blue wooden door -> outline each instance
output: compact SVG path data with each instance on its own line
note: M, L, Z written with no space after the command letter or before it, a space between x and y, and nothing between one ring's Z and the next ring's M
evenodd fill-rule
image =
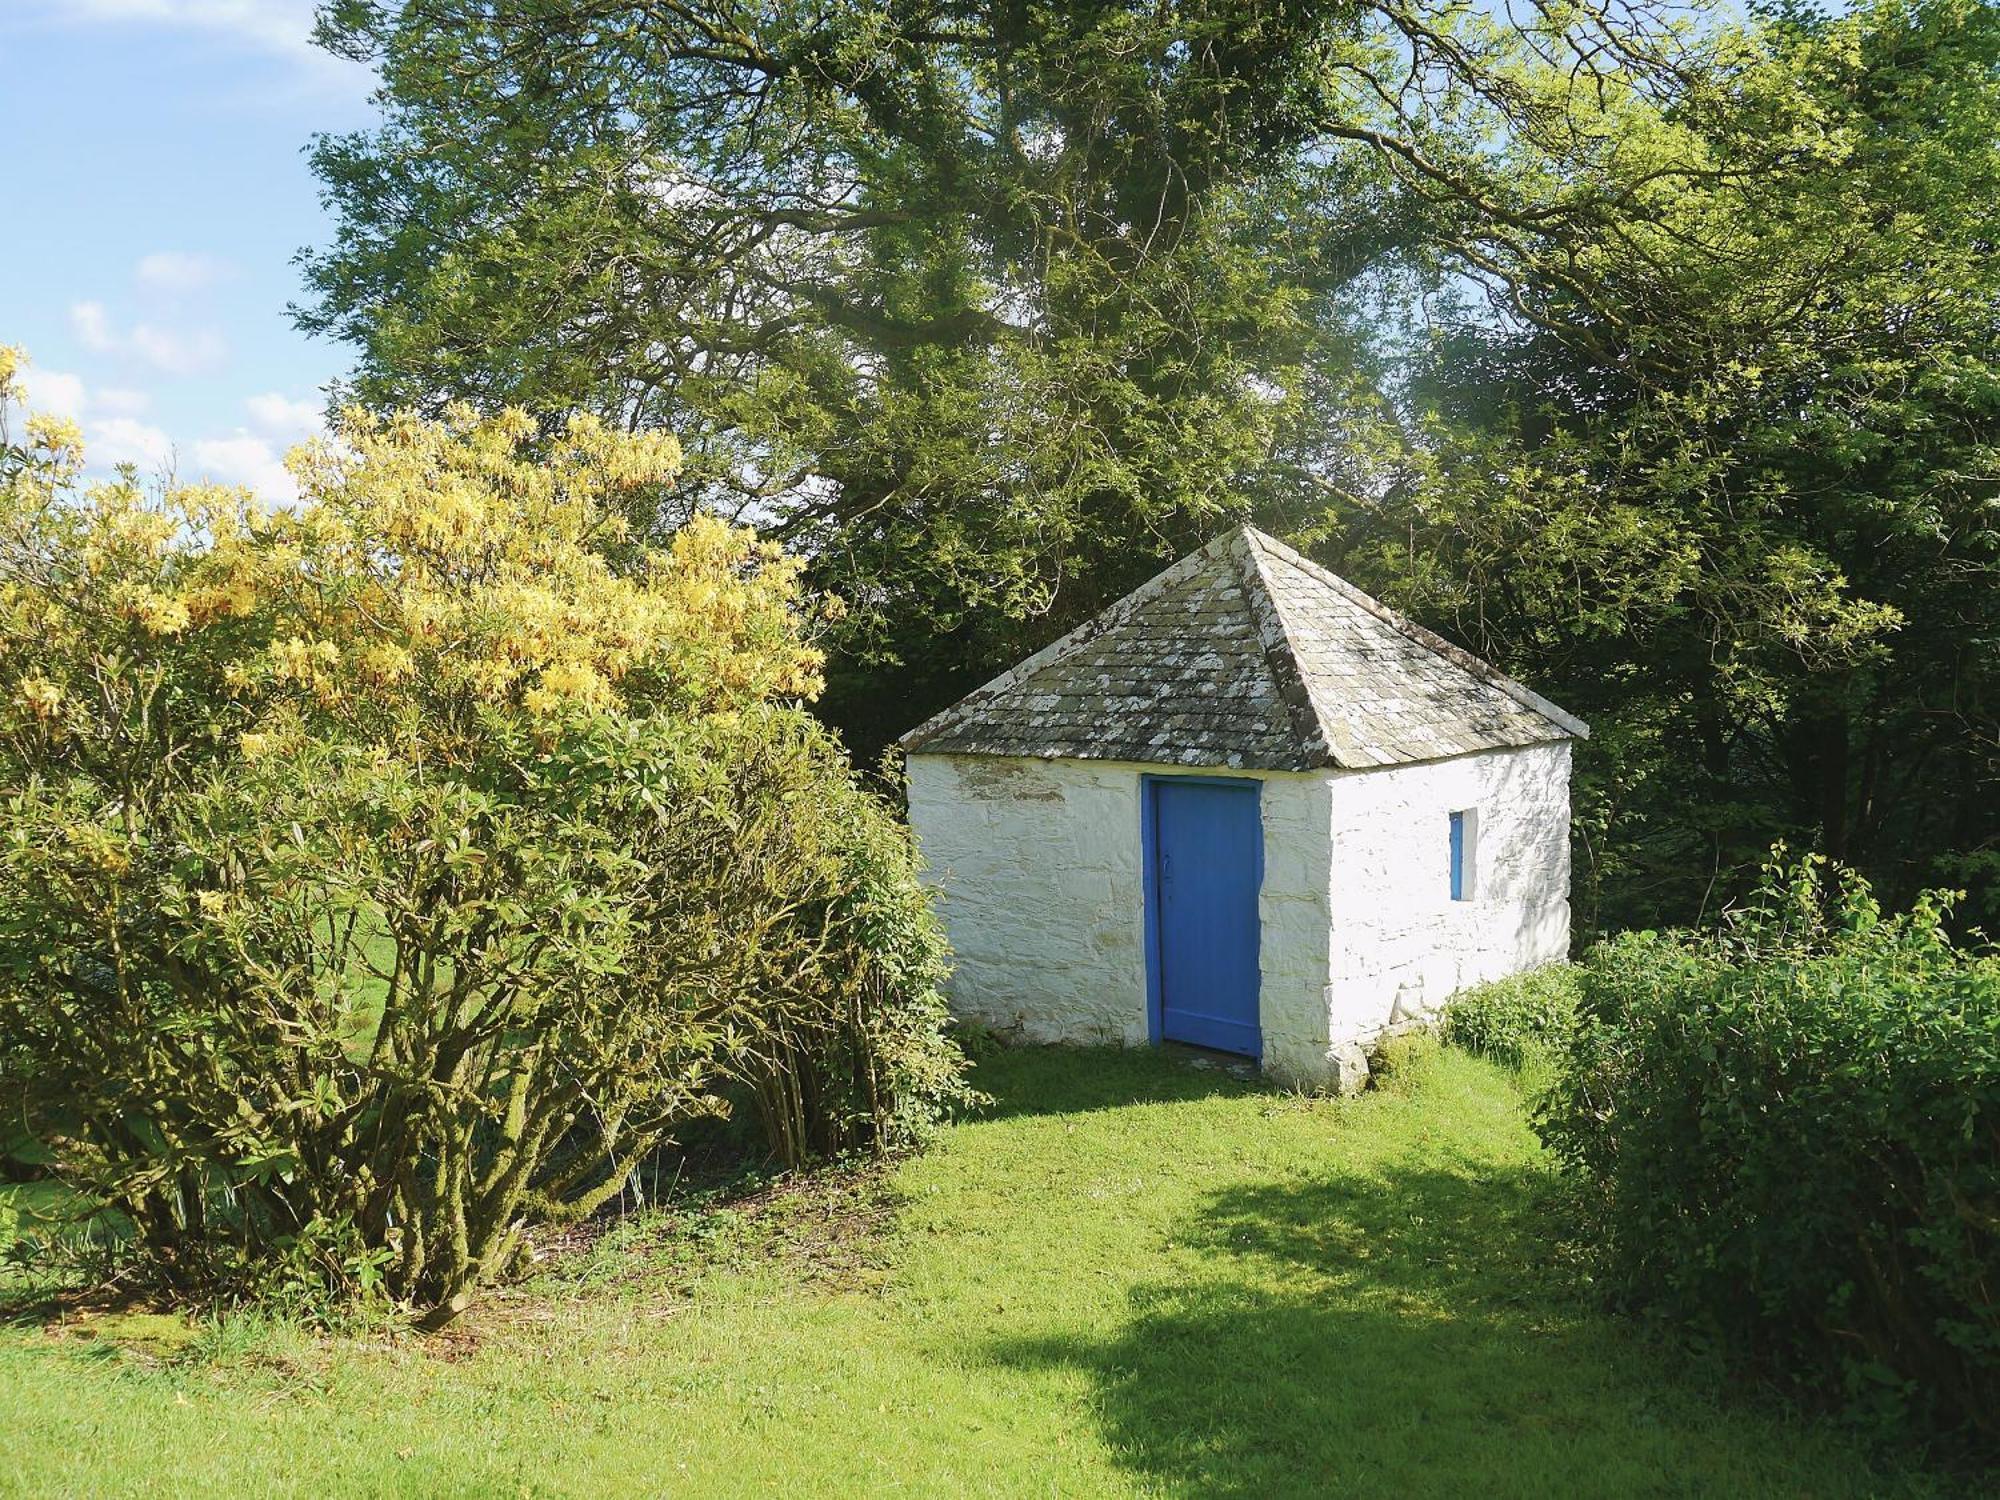
M1261 882L1262 842L1257 782L1160 778L1149 781L1151 842L1152 985L1161 1037L1251 1056L1260 1056L1258 894Z

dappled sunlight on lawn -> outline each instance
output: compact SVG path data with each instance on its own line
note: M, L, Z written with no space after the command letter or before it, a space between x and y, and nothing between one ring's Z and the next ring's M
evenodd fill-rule
M580 1260L474 1309L451 1344L217 1325L181 1351L111 1349L122 1327L0 1327L0 1410L14 1466L0 1480L47 1492L151 1493L158 1451L179 1452L187 1489L235 1492L385 1493L1213 1496L1881 1495L1930 1493L1922 1480L1879 1473L1837 1433L1707 1389L1691 1372L1591 1306L1557 1256L1548 1177L1508 1075L1462 1053L1420 1053L1381 1089L1348 1101L1300 1097L1169 1053L1027 1049L990 1056L976 1079L996 1102L893 1171L796 1184L706 1210L684 1205L626 1222Z
M1483 1065L1451 1054L1422 1068L1403 1095L1293 1108L1276 1155L1199 1194L1164 1234L1175 1264L1132 1279L1113 1320L989 1342L987 1355L998 1368L1084 1376L1104 1439L1129 1471L1174 1493L1223 1496L1337 1493L1545 1495L1873 1492L1867 1475L1844 1469L1837 1441L1744 1404L1726 1410L1666 1355L1587 1306L1572 1274L1555 1264L1557 1225L1547 1201L1552 1185L1519 1123L1497 1136L1473 1128L1494 1082ZM1350 1158L1355 1167L1325 1169L1328 1156Z
M1108 1440L1136 1470L1204 1493L1253 1495L1385 1483L1390 1475L1421 1490L1536 1493L1564 1467L1559 1450L1580 1439L1639 1482L1663 1478L1642 1456L1614 1450L1660 1419L1641 1379L1621 1380L1606 1366L1609 1340L1552 1302L1521 1226L1533 1197L1534 1174L1517 1168L1474 1179L1446 1171L1411 1169L1292 1187L1231 1188L1214 1194L1182 1233L1210 1263L1203 1275L1135 1288L1124 1325L1112 1337L1080 1345L1061 1340L999 1346L993 1356L1004 1364L1075 1366L1091 1375ZM1699 1438L1698 1421L1662 1435L1669 1446Z
M976 1084L987 1092L990 1102L976 1113L975 1120L1004 1120L1027 1116L1068 1115L1147 1104L1184 1103L1215 1097L1236 1098L1251 1094L1278 1095L1280 1091L1251 1072L1252 1064L1171 1044L1160 1049L1121 1051L1060 1046L1022 1048L991 1059L977 1074Z

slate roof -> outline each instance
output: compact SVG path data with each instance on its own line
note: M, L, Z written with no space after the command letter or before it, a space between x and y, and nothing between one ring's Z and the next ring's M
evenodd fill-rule
M1586 724L1466 652L1403 617L1281 543L1247 526L1217 538L1088 622L904 736L909 752L1101 759L1195 767L1290 770L1384 766L1589 735Z

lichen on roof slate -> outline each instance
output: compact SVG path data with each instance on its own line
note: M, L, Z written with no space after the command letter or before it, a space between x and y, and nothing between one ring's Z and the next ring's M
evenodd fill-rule
M1210 543L1065 637L903 737L910 752L1097 759L1196 767L1287 770L1388 765L1588 734L1582 723L1252 527L1243 527Z

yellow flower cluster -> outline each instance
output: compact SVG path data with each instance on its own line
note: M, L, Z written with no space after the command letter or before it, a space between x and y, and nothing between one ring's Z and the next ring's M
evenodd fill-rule
M157 636L175 635L189 627L193 618L189 605L181 597L143 586L137 586L126 591L122 604L123 612L150 634Z
M29 446L55 458L80 460L83 449L83 438L80 426L72 419L37 413L30 416L26 424Z
M31 672L20 680L16 687L15 702L38 721L45 723L54 719L63 701L62 691L52 682L37 672Z
M624 535L618 496L636 487L666 484L678 470L681 451L669 434L621 434L583 417L545 445L533 421L516 411L485 419L456 408L440 423L348 412L337 444L322 444L303 456L298 469L308 502L292 528L317 577L340 577L341 588L318 587L322 636L345 639L358 615L381 633L355 660L358 675L371 690L417 691L545 717L568 711L618 708L636 674L688 706L710 707L752 697L816 692L821 656L803 639L799 567L745 531L699 516L638 569L615 570L602 546Z
M573 713L731 710L765 698L810 696L821 689L822 654L811 644L812 624L834 607L806 601L800 563L746 530L701 514L653 551L624 545L633 492L671 484L682 458L671 434L622 434L587 416L550 435L517 410L486 417L455 407L440 421L347 411L333 434L290 455L302 495L298 505L266 509L241 490L180 486L154 497L125 482L83 486L80 443L48 423L34 429L49 461L0 473L0 522L34 555L59 558L68 586L0 577L0 703L39 725L97 708L65 697L56 683L155 670L168 661L213 683L214 712L254 726L233 732L245 757L268 755L330 712L363 740L404 753L459 755L473 751L486 714L518 713L537 726ZM0 394L9 390L19 356L0 350Z

